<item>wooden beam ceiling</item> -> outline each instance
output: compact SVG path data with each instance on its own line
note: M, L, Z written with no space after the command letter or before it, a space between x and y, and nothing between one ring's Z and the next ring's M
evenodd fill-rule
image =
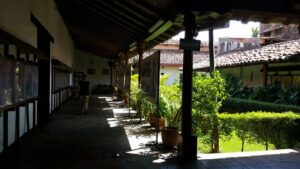
M183 13L188 10L194 11L198 17L206 19L199 20L197 24L203 29L210 27L217 22L223 22L232 19L237 19L245 22L252 21L269 22L294 23L300 23L300 11L299 4L293 1L279 0L246 0L238 2L234 0L203 0L191 1L179 0L177 1L169 0L76 0L55 0L58 8L75 42L76 46L82 49L88 50L101 56L109 58L114 58L118 57L119 53L127 51L133 42L144 42L148 37L146 47L150 48L169 39L183 30ZM150 28L161 20L164 22L171 21L172 25L158 34L149 38L153 33L149 32ZM217 18L211 17L211 12L215 12L218 16ZM130 54L136 54L135 48Z

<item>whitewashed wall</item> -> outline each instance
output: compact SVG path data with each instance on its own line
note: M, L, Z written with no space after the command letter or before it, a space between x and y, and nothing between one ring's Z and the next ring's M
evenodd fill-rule
M224 74L232 74L238 77L243 80L243 86L253 87L262 86L263 86L263 74L261 71L261 70L263 67L263 65L255 65L253 66L247 66L230 68L226 68L220 69L221 73ZM252 79L251 77L252 75Z
M1 0L0 11L0 29L8 32L14 36L36 47L37 45L37 30L33 23L32 23L30 19L31 13L38 19L54 38L54 44L51 44L51 57L56 58L71 67L73 63L74 47L73 42L64 23L62 18L59 13L55 5L54 0Z
M75 52L74 71L81 72L83 72L87 74L87 79L90 83L92 88L99 84L104 85L110 85L110 68L108 64L109 60L99 56L80 50L76 49ZM88 68L93 68L95 69L95 73L94 75L90 75L86 73ZM109 74L105 75L102 74L102 70L104 69L108 69L109 70ZM115 71L113 71L113 85L115 82Z
M68 32L67 28L63 20L58 11L54 0L1 0L0 7L0 29L1 29L11 34L17 38L33 46L37 47L37 30L35 26L31 21L31 14L33 14L42 24L53 37L55 42L51 44L50 49L50 57L55 58L59 60L68 66L73 67L74 55L74 45L71 37ZM8 132L9 140L8 140L11 145L15 140L15 121L16 115L15 111L10 111L8 116L9 120L9 134ZM21 106L20 111L20 137L27 131L25 113L25 108ZM3 116L0 116L0 153L3 148ZM29 106L30 127L33 127L33 105ZM37 121L37 112L36 112L36 123ZM34 109L37 111L37 107Z
M166 85L170 85L176 82L177 80L179 83L180 78L179 80L180 74L183 72L179 70L178 71L178 67L166 66L161 66L160 69L160 74L163 75L161 74L168 75L169 77L167 81L166 80Z

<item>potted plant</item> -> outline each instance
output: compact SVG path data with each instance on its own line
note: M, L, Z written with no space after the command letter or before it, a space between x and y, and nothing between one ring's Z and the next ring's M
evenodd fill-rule
M181 107L180 109L181 101L181 87L179 83L177 82L171 85L166 83L169 78L169 76L162 76L160 80L160 111L163 115L166 121L166 126L161 132L163 144L167 146L172 147L176 146L178 143L180 138L178 128L180 127Z
M173 112L174 115L168 117L166 116L165 118L167 123L167 127L164 128L161 133L162 139L162 141L165 146L172 147L177 146L177 145L179 142L180 137L179 132L180 118L181 112L181 108L175 112Z
M155 104L153 104L150 102L152 105L152 109L150 114L149 112L149 122L152 127L158 128L158 130L162 130L165 126L165 119L163 117L162 112L159 107L158 112L157 111L156 112L157 108Z

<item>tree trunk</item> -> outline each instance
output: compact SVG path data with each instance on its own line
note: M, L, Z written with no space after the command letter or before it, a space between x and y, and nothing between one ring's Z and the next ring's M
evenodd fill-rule
M243 129L242 138L242 145L241 152L244 152L244 148L245 138L245 131Z
M212 135L213 139L212 137L213 141L213 147L212 151L213 153L217 153L220 152L219 147L219 126L217 117L214 117L213 124L213 130Z

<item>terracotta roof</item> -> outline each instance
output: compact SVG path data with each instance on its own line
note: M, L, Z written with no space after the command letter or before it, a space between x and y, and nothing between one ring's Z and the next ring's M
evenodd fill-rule
M182 65L183 63L183 50L161 50L161 53L160 64L171 65ZM196 63L208 58L208 56L207 54L203 54L203 52L194 52L194 56L193 63ZM143 56L146 58L158 50L151 50L145 51Z
M180 41L181 40L171 39L170 39L160 44L167 45L178 45L179 47ZM201 41L201 47L206 46L208 46L208 42L206 41ZM214 44L217 45L217 44L218 43Z
M179 40L171 39L168 40L160 44L173 45L179 45Z
M216 63L216 67L232 67L237 66L254 64L261 63L272 62L287 61L292 59L299 54L300 54L300 39L296 40L294 40L283 42L268 45L264 46L258 48L245 51L236 52L224 54L222 55L216 56L215 63ZM197 70L203 70L209 68L209 59L207 59L193 65L193 68Z

